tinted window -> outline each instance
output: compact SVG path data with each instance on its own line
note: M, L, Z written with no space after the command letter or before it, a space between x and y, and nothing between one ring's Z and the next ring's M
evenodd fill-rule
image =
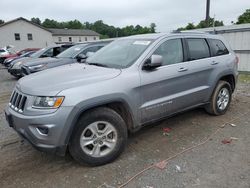
M52 54L53 57L56 56L60 53L61 53L62 49L63 48L57 47L53 49L53 56Z
M53 55L53 50L54 52L53 48L51 48L49 49L42 54L41 57L52 57Z
M209 40L211 47L212 56L218 56L228 54L229 52L225 46L222 41L215 39L209 39Z
M194 60L199 59L210 57L209 48L206 41L204 40L206 39L187 39L187 43L189 50L190 56L190 60Z
M165 42L158 47L154 53L154 54L159 55L161 55L163 58L163 65L167 65L172 64L183 62L183 52L181 39L172 39Z

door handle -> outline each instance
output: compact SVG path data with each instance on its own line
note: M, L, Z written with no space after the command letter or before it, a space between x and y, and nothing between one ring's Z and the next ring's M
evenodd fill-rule
M184 67L180 67L182 68L179 68L178 72L183 72L188 70L188 69Z
M216 61L212 61L211 65L217 65L219 63Z

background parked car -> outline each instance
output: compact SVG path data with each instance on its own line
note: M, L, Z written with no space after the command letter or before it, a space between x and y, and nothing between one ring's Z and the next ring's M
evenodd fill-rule
M16 52L10 52L9 54L3 55L0 57L0 62L3 63L6 59L14 57L17 57L22 55L26 53L27 52L36 50L36 51L40 49L38 48L26 48L28 49L24 49L15 53Z
M1 48L0 51L0 57L6 55L10 54L10 53L7 49Z
M21 75L21 67L23 63L28 62L35 59L42 58L54 57L56 56L68 48L73 46L75 44L64 44L60 45L52 46L45 48L44 48L32 54L31 56L27 57L20 58L16 60L13 61L11 66L8 68L8 72L12 75L19 78Z
M11 63L15 60L25 57L29 57L34 53L40 49L38 49L36 50L29 51L19 56L14 57L10 57L6 59L5 60L3 63L4 66L8 67L12 65Z
M23 63L21 67L21 70L22 76L41 71L47 69L64 65L66 64L77 63L77 62L82 63L87 59L89 53L93 53L97 51L111 42L113 40L104 40L106 41L91 42L79 44L72 47L59 54L59 55L53 58L37 59Z

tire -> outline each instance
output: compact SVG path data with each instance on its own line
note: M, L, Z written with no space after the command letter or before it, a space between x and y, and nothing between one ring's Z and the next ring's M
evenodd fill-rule
M232 91L231 86L228 82L224 81L219 81L213 93L209 102L210 103L205 106L205 109L208 113L212 115L216 115L216 116L225 114L228 109L229 108L232 96ZM222 97L221 99L220 94L223 96L224 95L225 95L223 99ZM222 100L226 100L225 101L224 105L221 104L223 104ZM224 94L222 95L222 94L224 90ZM228 97L225 96L227 96L228 94ZM226 95L225 94L226 92Z
M71 155L75 160L81 164L87 164L91 166L96 166L103 165L107 163L111 162L117 158L121 154L125 148L127 140L127 128L125 122L119 114L113 110L105 107L99 107L101 108L94 109L87 112L81 117L77 123L70 140L69 147L69 151ZM83 145L90 143L90 144L85 146ZM99 150L99 155L97 154ZM105 134L109 132L109 134ZM103 134L100 133L103 132Z

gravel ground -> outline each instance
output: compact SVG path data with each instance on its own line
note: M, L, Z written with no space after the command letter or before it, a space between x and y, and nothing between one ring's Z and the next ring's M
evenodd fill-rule
M119 187L134 175L153 164L159 162L200 143L207 139L212 133L212 137L204 144L177 156L169 161L164 169L153 167L133 179L124 187L129 188L173 188L181 187L220 188L250 188L250 108L250 85L247 80L238 84L238 88L234 95L230 109L225 115L219 117L209 116L202 109L198 109L180 114L174 117L144 128L138 132L130 136L128 146L124 153L115 162L99 167L79 166L68 154L65 158L51 155L37 151L31 147L28 143L22 141L12 129L8 127L4 117L3 109L7 104L9 99L10 93L15 85L16 79L12 78L6 71L0 67L0 174L0 187L56 187L78 187L85 188L99 187L108 188ZM229 144L224 144L220 141L233 137L235 139ZM169 135L163 133L163 128L171 128ZM222 128L219 127L226 123L235 123L235 127L229 124ZM219 132L213 133L219 128Z

